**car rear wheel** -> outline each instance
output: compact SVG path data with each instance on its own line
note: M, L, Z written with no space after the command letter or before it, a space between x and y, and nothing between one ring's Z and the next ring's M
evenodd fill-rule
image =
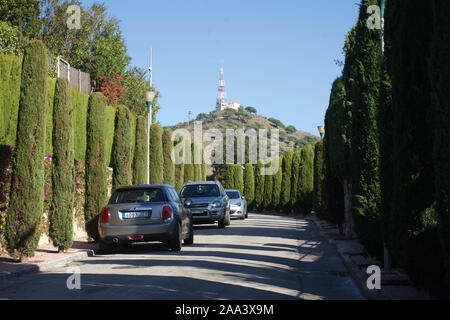
M170 247L172 251L180 251L182 247L182 232L181 227L178 223L176 229L174 236L169 242L169 247Z

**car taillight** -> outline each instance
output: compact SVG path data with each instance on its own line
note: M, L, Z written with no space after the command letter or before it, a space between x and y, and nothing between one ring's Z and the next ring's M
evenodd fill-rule
M108 208L104 208L101 213L100 221L103 222L109 222L110 220L110 212Z
M162 218L165 220L172 218L172 208L170 206L166 205L164 207L163 205L162 212Z

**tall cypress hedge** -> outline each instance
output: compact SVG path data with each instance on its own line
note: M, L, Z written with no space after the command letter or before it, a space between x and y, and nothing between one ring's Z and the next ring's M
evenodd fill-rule
M244 183L243 179L242 168L241 164L235 164L234 166L233 164L234 185L234 189L239 190L243 195L244 189Z
M122 105L118 105L117 108L115 122L114 138L112 154L112 165L113 169L112 188L114 190L122 186L128 186L132 184L132 148L131 141L132 143L131 113L128 108Z
M192 143L191 146L191 163L185 163L184 166L184 182L195 181L194 169L194 165L193 163L194 159L194 155L192 149ZM188 145L187 147L189 147Z
M53 144L53 169L52 176L53 190L52 203L49 214L49 234L54 246L58 247L58 251L64 251L70 248L73 242L73 205L75 191L74 170L74 153L73 130L73 109L70 98L70 87L67 79L59 78L56 82L53 109L53 132L52 136Z
M344 195L344 205L345 233L348 238L352 237L354 228L353 225L353 219L351 209L351 167L349 159L351 155L351 101L346 101L346 96L345 85L352 86L352 79L349 72L353 70L353 66L355 62L353 58L355 37L354 34L355 29L352 29L347 36L345 48L346 52L346 64L343 71L344 76L336 79L333 83L328 108L325 117L325 122L326 132L324 141L328 155L328 167L327 172L339 180L342 184ZM328 209L333 210L333 208Z
M265 210L273 209L272 208L273 190L273 175L267 175L265 176L264 177L264 191L263 206Z
M148 151L147 140L148 135L147 134L148 129L147 118L142 116L137 118L136 127L135 149L133 163L133 184L138 185L142 185L147 184L147 155Z
M300 211L304 214L309 214L312 209L312 204L314 184L314 151L310 144L301 149L301 154L299 176L299 193L298 198Z
M255 194L254 207L258 209L261 209L263 204L264 198L264 196L265 176L261 174L261 170L263 167L262 161L258 160L255 170L254 174L255 176Z
M378 163L379 157L378 132L376 120L379 97L379 88L381 69L381 59L380 34L379 30L367 28L368 7L372 5L378 5L378 0L363 0L360 7L359 18L355 30L354 58L355 62L350 66L349 75L352 80L350 84L351 88L347 93L348 101L352 104L351 139L351 157L353 201L353 212L356 232L368 251L378 257L382 256L383 250L380 226L380 193Z
M174 187L175 183L175 168L174 163L172 160L173 143L172 140L172 130L169 128L165 128L163 134L162 139L163 143L164 171L164 184L168 184Z
M40 236L43 211L44 191L44 158L46 123L48 99L47 94L47 75L48 63L45 45L40 41L33 41L25 49L22 70L18 122L10 198L6 221L6 233L7 249L11 256L22 260L34 255Z
M175 165L175 189L178 191L180 191L184 183L184 175L185 165L183 164L178 164L180 165Z
M281 191L283 186L282 183L282 178L283 174L282 169L282 160L280 157L278 161L279 165L279 166L277 171L273 178L273 192L272 203L273 209L278 210L280 209L281 195Z
M255 186L254 169L253 165L249 163L245 163L244 178L244 193L243 193L245 197L247 202L248 208L252 208L255 196Z
M315 144L314 155L314 180L313 203L313 211L319 218L323 219L325 218L324 213L324 198L323 200L324 188L325 171L324 162L324 154L323 141L320 141Z
M386 37L390 46L390 60L392 81L393 165L393 187L390 226L392 253L394 262L404 268L412 281L435 292L442 290L445 275L444 258L438 235L435 202L435 176L432 152L434 135L430 134L437 127L432 123L434 109L429 107L432 103L431 96L433 77L430 81L430 43L432 36L432 10L430 1L415 1L399 0L391 3L387 8Z
M433 98L432 103L434 138L434 147L433 154L434 158L435 180L435 188L436 210L438 214L440 237L447 268L447 288L450 288L450 160L450 147L449 143L450 139L450 37L450 25L448 22L448 18L450 11L450 3L447 1L432 0L433 10L433 21L434 33L431 44L431 64L432 90Z
M225 164L225 175L223 183L224 188L227 189L234 189L235 187L235 179L234 168L234 164Z
M97 226L99 214L107 202L107 196L108 188L107 183L105 133L104 125L105 121L105 116L106 100L102 93L97 92L90 95L88 106L87 129L86 164L85 171L85 223L88 236L98 241L98 235Z
M199 163L194 163L193 167L194 171L194 177L195 181L201 181L202 179L202 166L201 162ZM195 146L195 144L193 144L192 148L192 152L193 156L195 151L196 151ZM198 150L199 156L200 158L201 156L201 161L203 161L202 156L200 153L200 149ZM194 159L195 162L195 156L193 159Z
M282 175L283 186L281 190L281 208L285 211L290 212L291 208L290 206L291 186L292 163L293 157L293 150L287 150L283 156L282 167L283 177Z
M162 184L164 180L163 173L164 160L163 156L163 152L162 139L163 131L162 127L158 124L152 124L150 129L151 133L150 140L150 184Z
M292 161L291 182L291 193L290 197L289 206L293 209L295 213L300 213L300 201L299 197L300 193L300 177L301 155L301 150L296 150L293 155Z
M180 163L182 164L175 165L175 189L179 192L185 181L184 178L185 165L184 163ZM181 143L185 143L183 141L183 137L181 136L178 141L174 143L174 147ZM183 153L181 151L180 157L183 157Z
M0 145L15 145L17 130L17 124L18 116L21 82L21 77L22 61L21 57L6 55L0 55L0 136Z

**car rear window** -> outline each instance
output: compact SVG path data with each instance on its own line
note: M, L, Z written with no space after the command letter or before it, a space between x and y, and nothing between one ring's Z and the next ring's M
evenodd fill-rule
M136 203L159 202L164 202L165 198L164 194L162 190L158 188L153 188L149 189L125 190L117 190L112 198L110 203L114 204L127 203Z
M232 199L239 199L240 197L240 196L239 192L235 191L228 191L226 192L229 198Z
M220 196L220 192L219 187L215 184L196 184L194 185L187 185L183 187L180 194L182 198L197 197L216 197Z

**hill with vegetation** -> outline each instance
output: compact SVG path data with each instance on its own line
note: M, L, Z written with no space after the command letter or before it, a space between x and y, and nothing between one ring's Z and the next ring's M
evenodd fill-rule
M194 121L202 121L202 126L204 131L213 128L221 130L225 138L225 129L242 129L246 130L253 129L257 131L260 129L267 129L270 136L270 129L279 129L280 151L282 153L287 150L294 150L309 145L314 145L319 139L319 137L297 129L291 125L284 125L281 121L274 118L269 118L256 114L256 110L251 107L244 108L242 107L238 110L228 109L221 111L213 111L208 114L204 113L200 113L196 118L188 124L188 122L181 123L170 127L172 130L183 129L189 130L193 137Z

